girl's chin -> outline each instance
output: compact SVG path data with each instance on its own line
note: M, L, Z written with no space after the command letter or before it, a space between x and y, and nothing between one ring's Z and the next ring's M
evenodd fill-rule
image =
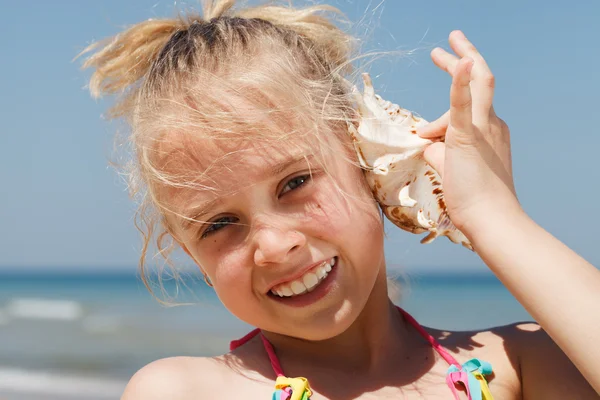
M357 320L360 313L360 306L350 298L345 298L340 301L335 301L320 309L316 309L312 308L310 314L304 314L302 309L294 309L289 313L286 321L280 324L275 321L271 332L304 340L313 341L322 341L332 339L342 334L350 328ZM299 311L302 315L297 314Z
M300 324L296 327L291 327L287 326L285 332L275 329L270 333L294 338L306 341L312 341L316 342L330 340L342 334L351 326L353 321L350 317L340 319L336 316L337 319L319 319L306 324Z

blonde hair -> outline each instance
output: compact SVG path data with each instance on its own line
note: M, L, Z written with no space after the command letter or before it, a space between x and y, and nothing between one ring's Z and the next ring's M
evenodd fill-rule
M231 138L257 138L281 140L292 133L289 129L290 118L299 124L312 123L311 135L328 130L334 125L345 124L352 115L351 101L343 78L351 71L349 60L355 41L333 23L341 15L337 9L322 4L303 8L270 4L238 10L234 9L235 0L213 0L204 2L203 17L192 12L176 18L144 21L109 39L89 46L82 53L90 53L82 68L94 68L88 88L95 98L109 93L120 96L108 116L123 118L131 128L130 145L135 157L125 168L131 194L140 203L136 215L136 226L143 236L143 245L139 263L144 284L153 292L147 280L146 260L150 244L155 236L158 253L169 263L169 255L174 248L173 233L163 215L169 211L158 194L157 187L186 187L198 190L214 190L199 184L197 174L167 171L167 165L174 161L165 154L166 136L193 131L195 136L208 137L224 144ZM240 113L232 97L250 104L256 117L250 121ZM177 153L178 161L183 164L196 156ZM267 132L273 132L273 125L281 127L276 137L267 137ZM267 120L267 116L271 130L262 129Z

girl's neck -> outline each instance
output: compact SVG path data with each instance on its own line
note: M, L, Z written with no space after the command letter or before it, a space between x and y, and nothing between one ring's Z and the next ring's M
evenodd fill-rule
M345 331L339 335L332 338L317 342L298 339L266 332L263 333L273 345L286 374L291 375L300 375L306 372L303 366L317 366L326 370L348 371L365 374L376 374L387 369L392 361L404 358L409 352L417 337L388 298L385 273L381 273L377 280L370 297L356 321Z

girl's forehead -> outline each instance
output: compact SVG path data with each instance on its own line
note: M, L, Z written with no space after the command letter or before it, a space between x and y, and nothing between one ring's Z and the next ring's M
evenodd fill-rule
M207 155L208 167L203 172L208 179L218 182L222 189L227 189L228 183L238 187L244 183L251 184L280 174L291 167L314 162L316 150L315 146L308 143L287 143L279 142L277 143L261 144L253 143L237 146L232 151L226 152L214 151Z
M226 196L270 178L280 175L289 170L291 173L299 169L309 169L323 164L322 147L316 139L310 140L306 137L271 139L249 139L221 140L206 138L193 138L181 136L177 138L171 138L161 151L160 169L166 178L161 185L171 200L180 199L186 202L193 198L212 198Z

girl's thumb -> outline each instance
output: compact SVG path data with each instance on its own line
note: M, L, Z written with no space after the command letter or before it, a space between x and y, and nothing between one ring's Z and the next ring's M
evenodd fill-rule
M424 154L425 161L443 178L444 163L445 155L445 143L441 142L435 142L430 145L425 149Z

